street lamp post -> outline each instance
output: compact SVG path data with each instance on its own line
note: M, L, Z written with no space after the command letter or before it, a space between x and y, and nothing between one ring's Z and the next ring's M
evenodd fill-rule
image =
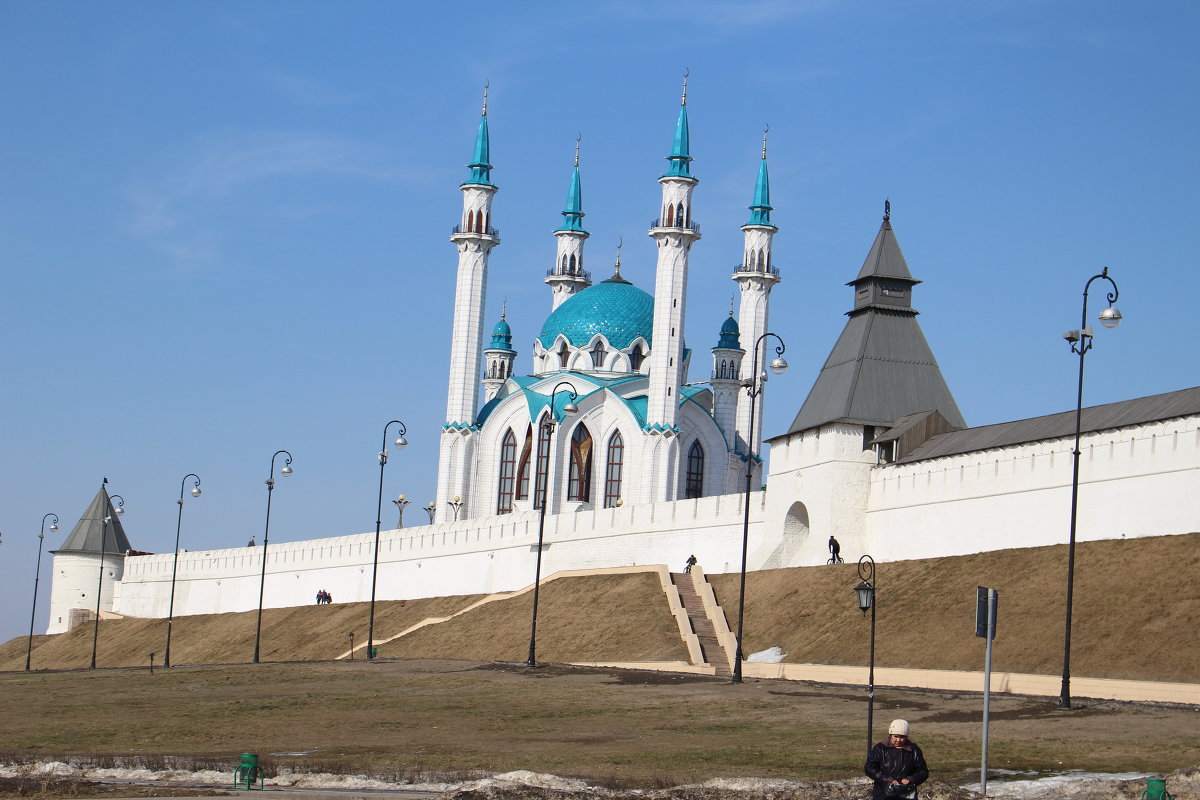
M854 587L859 608L865 613L869 608L871 615L868 685L867 752L869 756L873 743L874 662L876 621L875 598L875 563L870 555L863 555L858 561L858 572L861 582Z
M754 451L754 431L755 411L757 398L765 388L766 374L759 375L759 355L763 341L771 336L779 341L775 357L770 363L770 369L777 375L783 374L788 366L782 356L786 347L781 337L768 331L757 338L754 346L751 376L742 382L750 399L749 429L746 444L746 460L747 464L745 484L743 534L739 591L739 606L735 656L731 683L742 683L742 663L743 659L742 644L749 523L750 513L749 508L753 474L757 457Z
M107 502L112 512L106 513L102 520L102 534L100 546L100 566L98 582L93 641L93 646L89 668L95 669L98 641L98 635L100 615L101 594L104 572L104 563L107 529L112 520L112 514L119 516L124 513L123 505L124 501L120 495L113 494Z
M451 509L453 513L453 521L457 521L461 510L465 504L461 499L460 496L455 496L453 500L447 502L447 504Z
M1105 328L1115 328L1122 321L1122 316L1114 304L1119 295L1118 287L1105 266L1102 272L1091 277L1085 285L1083 296L1081 329L1066 332L1063 337L1069 342L1072 352L1079 356L1078 382L1073 457L1066 599L1063 667L1059 709L1071 709L1070 676L1070 660L1074 573L1079 479L1081 425L1084 378L1084 357L1093 345L1093 331L1087 324L1087 311L1088 293L1093 282L1099 279L1107 281L1113 288L1107 295L1108 306L1099 313L1099 321Z
M541 455L541 439L546 440L546 453L545 468L539 471L535 484L535 500L540 497L540 507L532 614L531 629L527 666L536 667L536 639L542 553L548 492L552 467L551 450L552 443L551 438L555 427L554 408L555 398L559 389L565 385L570 398L563 408L564 417L578 412L578 408L573 402L579 397L570 383L564 381L557 384L552 391L547 415L539 425L539 459ZM540 488L536 482L541 482Z
M164 668L169 668L171 664L170 659L170 652L173 618L173 608L179 551L182 514L184 503L185 486L188 478L195 478L191 494L194 498L199 497L202 493L200 489L201 479L192 472L182 477L180 495L177 501L178 506L177 527L170 594L169 611L167 626L167 633L163 664Z
M429 521L431 525L434 523L436 512L436 501L430 501L429 505L422 507L427 513L429 517Z
M44 540L46 521L50 516L54 518L50 526L51 533L57 531L59 519L56 514L48 513L43 518L39 537L39 546L32 604L30 630L28 639L27 656L25 670L30 672L31 664L32 641L35 621L38 584L40 577L40 561Z
M368 644L366 656L368 660L374 659L374 648L373 631L375 608L376 588L381 526L382 500L385 467L388 460L388 430L393 425L399 426L398 437L394 440L394 445L398 451L404 449L408 443L405 437L406 429L404 423L398 420L391 420L385 426L383 433L382 444L378 456L380 467L375 542L374 546L368 634Z
M260 580L260 590L256 628L256 635L253 662L260 663L261 624L265 583L271 502L272 495L275 484L274 473L275 461L278 456L282 454L286 456L284 465L280 470L282 477L288 477L292 475L293 471L290 466L292 462L292 455L287 450L279 450L274 453L271 460L270 477L265 481L268 491L268 496L262 558L262 568Z
M398 522L397 529L403 529L403 514L406 507L411 503L404 494L399 494L397 499L390 501L397 507L398 513Z

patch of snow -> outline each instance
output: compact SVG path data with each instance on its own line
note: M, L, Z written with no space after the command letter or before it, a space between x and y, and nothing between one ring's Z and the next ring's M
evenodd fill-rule
M1092 792L1111 782L1144 779L1150 775L1146 773L1091 773L1080 771L1070 771L1035 779L999 781L988 780L988 797L1005 798L1021 798L1021 800L1048 800ZM964 788L976 792L980 792L981 783L966 784Z
M782 651L780 647L776 646L759 652L753 653L745 659L746 662L769 663L781 663L786 656Z

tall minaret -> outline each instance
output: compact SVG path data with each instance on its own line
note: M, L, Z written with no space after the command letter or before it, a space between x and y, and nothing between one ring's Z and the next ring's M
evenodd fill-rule
M511 377L514 363L517 353L512 347L512 331L506 320L506 301L502 306L501 318L494 328L490 345L484 352L486 367L482 383L484 388L484 403L489 402L494 399L507 379Z
M446 419L441 440L437 497L437 522L443 522L452 518L447 501L458 497L466 504L458 519L473 517L471 476L474 470L475 418L479 403L483 342L483 315L485 303L488 257L491 249L501 242L491 224L491 203L497 188L490 179L489 142L487 119L487 89L485 85L483 105L469 177L460 187L463 193L463 217L450 238L458 250L458 265L453 320Z
M557 250L555 263L545 280L552 290L552 310L557 309L560 304L577 292L591 285L591 276L583 267L583 244L590 234L582 228L582 212L579 161L580 139L577 139L573 174L563 214L564 221L561 227L554 232L557 239Z
M741 229L744 233L744 254L742 264L732 277L739 285L741 292L739 319L742 346L747 350L743 365L743 379L753 378L749 373L753 366L755 344L768 329L768 304L770 291L781 279L772 259L772 239L778 229L770 221L769 183L767 165L767 131L764 129L762 154L749 221ZM761 455L763 396L756 403L754 425L754 442L747 442L750 425L750 398L742 391L738 405L736 445L739 453L745 455L750 452ZM758 365L761 374L770 358L765 358L765 348L770 342L759 344Z
M648 399L645 432L654 437L661 437L651 451L650 501L674 500L679 496L678 445L676 439L679 390L685 378L684 349L683 343L689 250L694 241L700 238L699 227L693 220L691 195L698 180L690 174L690 149L686 102L687 75L685 74L680 108L668 170L659 180L662 187L661 215L649 234L658 244L651 351L649 361Z
M742 362L745 351L741 348L739 326L735 319L731 300L729 316L721 326L719 340L716 346L712 348L713 368L710 384L713 392L713 418L729 443L735 442L736 418L739 395L743 393L740 379Z

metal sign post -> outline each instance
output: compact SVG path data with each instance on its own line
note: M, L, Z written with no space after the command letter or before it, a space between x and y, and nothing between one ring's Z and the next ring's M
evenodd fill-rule
M997 590L984 587L977 587L977 600L976 636L986 639L982 744L981 767L981 792L986 798L989 715L990 707L990 683L992 660L992 644L996 634L996 620L998 597Z

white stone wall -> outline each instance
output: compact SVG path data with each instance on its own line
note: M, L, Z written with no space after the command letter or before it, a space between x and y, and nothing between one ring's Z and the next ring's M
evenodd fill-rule
M634 505L550 516L545 521L543 576L561 570L665 563L680 571L687 556L693 552L709 574L739 569L743 519L742 495L728 495L650 505ZM463 522L386 531L381 536L377 599L388 600L515 590L532 584L539 515L534 511ZM313 603L318 589L328 590L337 602L369 600L374 532L333 538L276 544L269 547L264 603L265 607L285 607ZM181 553L176 584L175 613L181 615L251 610L257 607L262 547ZM115 612L135 617L164 617L168 609L172 554L129 557ZM762 537L763 493L752 494L750 512L750 566L759 567L755 554L771 550Z

